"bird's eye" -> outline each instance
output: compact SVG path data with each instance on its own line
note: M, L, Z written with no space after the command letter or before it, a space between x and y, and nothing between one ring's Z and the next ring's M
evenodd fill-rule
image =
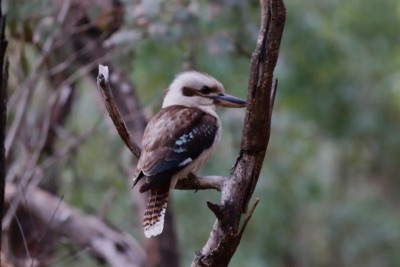
M207 86L203 86L200 90L201 93L204 94L209 94L213 91Z

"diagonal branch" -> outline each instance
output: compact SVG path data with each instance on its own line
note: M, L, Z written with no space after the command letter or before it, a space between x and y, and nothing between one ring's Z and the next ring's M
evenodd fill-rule
M121 138L125 143L135 157L140 158L141 150L139 146L136 142L132 137L126 126L125 122L124 122L117 106L115 103L111 90L109 80L109 71L107 66L99 65L99 75L97 79L97 83L101 93L104 102L109 115L114 123L119 134Z

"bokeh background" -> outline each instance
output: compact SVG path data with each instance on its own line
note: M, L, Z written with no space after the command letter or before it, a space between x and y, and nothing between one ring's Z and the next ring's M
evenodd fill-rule
M230 266L269 266L273 267L312 266L362 266L369 267L400 266L400 30L400 2L396 0L302 0L286 0L287 18L275 77L279 83L272 124L272 133L264 165L254 197L259 197L260 201ZM89 78L90 72L75 64L74 51L65 39L59 57L51 52L44 65L40 63L46 51L46 40L57 42L62 28L71 22L58 23L54 9L56 0L3 0L3 9L7 14L8 57L10 61L9 100L9 128L15 122L23 92L31 90L23 122L14 138L8 160L16 173L36 146L29 146L40 137L44 115L43 107L49 102L54 89L54 77L67 68L71 75L59 77L57 90L65 85L73 84L74 94L71 107L56 130L52 151L57 151L78 143L54 165L46 169L40 182L57 191L64 201L88 214L100 214L107 222L141 240L140 214L133 213L129 184L135 164L105 112L94 82ZM124 71L134 86L145 115L148 119L160 109L162 93L176 74L187 68L208 72L222 82L228 92L246 99L251 54L255 46L259 27L259 1L220 0L216 1L123 1L124 16L108 39L108 57ZM196 250L201 250L208 237L216 217L206 207L206 200L217 202L220 194L212 191L182 191L174 190L169 204L174 210L182 266L189 266ZM219 149L200 174L227 175L239 152L244 110L220 110L224 130ZM97 262L87 253L72 254L72 245L59 239L52 257L53 263L61 262L68 254L76 255L63 266L97 266ZM101 1L88 1L87 14L101 30L111 26L98 19L108 14ZM32 85L32 74L38 75ZM16 175L13 182L23 179ZM38 162L46 157L44 152Z

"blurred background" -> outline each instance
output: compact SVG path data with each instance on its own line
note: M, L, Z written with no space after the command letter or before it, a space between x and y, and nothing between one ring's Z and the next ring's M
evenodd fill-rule
M259 197L260 201L230 266L269 266L273 267L312 266L362 266L369 267L400 266L400 30L400 2L396 0L367 1L363 0L286 0L287 18L275 77L279 83L272 124L272 133L263 168L254 197ZM216 1L183 1L17 0L3 1L3 10L7 15L7 32L9 61L7 158L9 167L6 181L10 184L38 184L86 214L95 215L118 229L128 232L143 244L141 221L143 215L137 212L130 189L131 177L136 162L123 144L105 110L95 83L98 63L109 65L111 73L115 73L113 90L121 91L119 103L128 125L139 140L145 123L161 107L162 93L177 73L189 68L207 72L222 82L228 92L246 99L250 59L256 43L259 27L259 1L220 0ZM215 218L206 205L207 200L219 202L219 193L212 191L184 191L174 190L169 205L173 210L181 266L189 266L196 251L201 250L209 236ZM244 110L219 110L224 129L219 149L200 174L227 175L239 152ZM52 249L44 251L41 260L43 266L98 266L98 261L85 251L62 238L52 238ZM9 214L9 231L3 233L12 255L19 259L27 258L18 225L13 224L13 213ZM29 218L24 234L26 239L36 241L29 234Z

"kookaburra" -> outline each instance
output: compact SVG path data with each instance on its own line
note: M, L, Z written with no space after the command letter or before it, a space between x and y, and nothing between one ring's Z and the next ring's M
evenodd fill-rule
M216 147L221 135L221 122L216 112L217 106L238 108L246 106L246 102L230 95L226 94L223 86L219 81L207 74L194 71L189 71L178 74L166 91L161 110L150 121L145 130L142 145L142 151L134 175L134 187L142 178L144 182L138 190L142 193L150 190L150 196L148 201L143 223L145 237L157 236L163 232L164 217L167 206L169 191L174 188L178 180L187 177L189 173L196 173L206 162Z

